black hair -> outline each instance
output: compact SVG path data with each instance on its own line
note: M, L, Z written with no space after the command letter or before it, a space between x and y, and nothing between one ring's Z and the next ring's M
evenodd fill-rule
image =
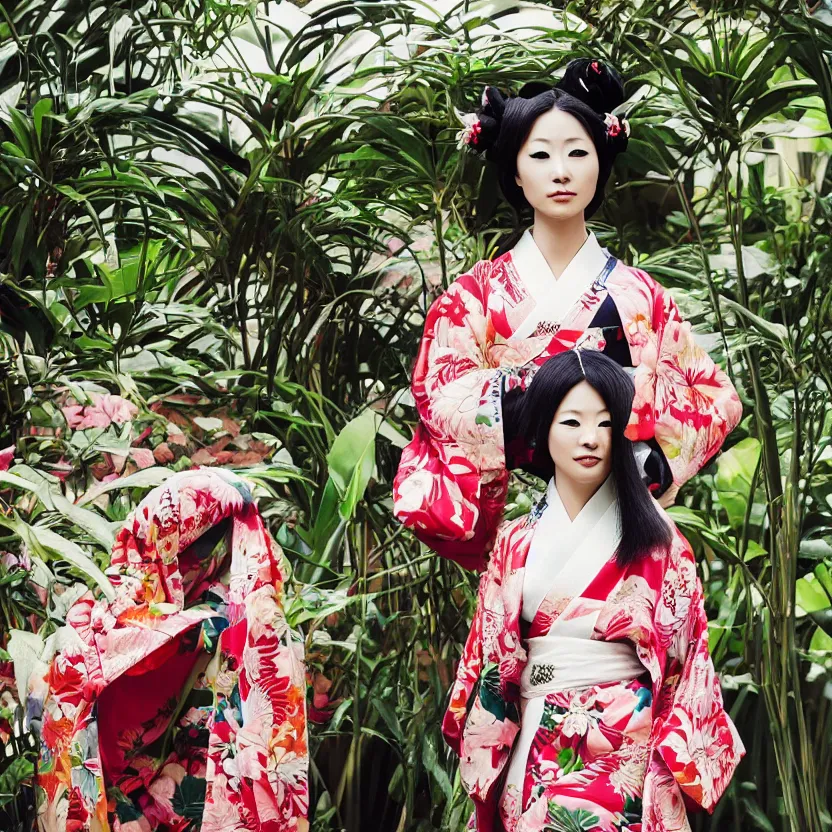
M641 477L635 457L632 443L625 435L635 391L633 381L624 369L613 360L596 350L582 350L579 357L573 349L549 358L536 373L523 397L518 426L521 434L533 445L535 466L545 478L554 475L555 467L548 449L548 437L556 411L569 391L582 381L588 382L599 394L609 410L612 428L611 473L618 500L622 536L616 558L619 565L625 566L657 547L668 547L672 541L671 529Z
M604 191L616 155L626 149L627 137L623 129L616 136L608 135L604 117L625 101L622 79L613 67L597 59L575 59L567 65L563 77L554 87L543 82L527 82L516 97L507 97L492 85L486 88L479 112L479 131L473 148L497 165L499 184L506 199L521 215L531 208L517 182L517 157L535 122L541 115L555 108L571 114L584 126L596 149L599 161L599 172L595 195L583 213L586 219L595 213L603 201Z

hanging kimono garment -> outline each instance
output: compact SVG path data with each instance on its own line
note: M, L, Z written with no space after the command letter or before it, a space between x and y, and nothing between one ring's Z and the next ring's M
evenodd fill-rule
M429 310L413 374L412 390L420 420L413 438L403 452L393 488L395 514L413 533L440 554L471 568L481 568L502 515L510 469L524 461L507 453L506 436L512 433L504 418L504 397L527 386L538 367L555 354L576 346L599 349L632 371L636 390L627 436L635 442L645 442L656 484L680 486L709 461L741 418L741 404L732 383L694 339L670 295L645 272L624 265L602 249L592 233L562 275L556 279L528 230L511 251L493 261L482 261L457 279Z
M723 707L719 684L709 654L702 591L689 544L673 526L673 543L623 568L614 561L619 541L618 508L611 482L606 482L571 523L551 482L543 500L529 516L501 524L487 569L481 577L477 607L443 724L443 735L460 758L460 777L476 808L469 827L480 832L547 832L552 829L658 832L690 830L685 806L713 811L745 749Z
M117 536L108 573L116 595L110 600L86 594L69 609L65 625L58 633L58 650L35 697L42 695L42 744L36 781L40 795L38 822L40 832L184 832L195 828L207 832L303 832L308 829L307 746L303 652L288 627L282 609L282 589L286 570L281 551L268 534L246 483L228 471L204 468L176 474L137 505Z

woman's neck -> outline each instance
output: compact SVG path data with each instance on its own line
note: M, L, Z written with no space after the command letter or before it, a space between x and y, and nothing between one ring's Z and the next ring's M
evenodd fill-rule
M536 212L532 232L534 241L556 278L559 278L586 241L588 234L583 216L579 213L572 218L555 221L541 215Z
M559 479L555 474L555 486L564 508L571 521L575 519L588 502L597 492L603 484L594 485L585 485L563 476Z

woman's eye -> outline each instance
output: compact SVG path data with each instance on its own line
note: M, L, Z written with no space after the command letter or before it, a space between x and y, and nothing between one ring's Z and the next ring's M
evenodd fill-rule
M549 159L549 154L544 151L538 151L532 154L531 153L531 158L536 159Z
M588 152L585 150L576 148L571 151L569 155L573 157L584 157L588 155Z
M580 426L580 424L578 420L572 419L568 419L563 421L560 423L567 426L574 427Z
M599 425L599 427L607 427L611 428L612 427L611 422L610 420L603 420Z

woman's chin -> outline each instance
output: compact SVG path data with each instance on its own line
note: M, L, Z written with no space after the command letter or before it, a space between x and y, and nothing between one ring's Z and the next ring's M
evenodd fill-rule
M583 216L585 206L576 202L573 200L567 203L558 203L548 200L544 203L534 206L535 216L541 216L553 220L568 220L573 218L578 215Z
M576 463L570 466L567 476L582 487L599 487L606 479L609 473L601 463L588 468Z

